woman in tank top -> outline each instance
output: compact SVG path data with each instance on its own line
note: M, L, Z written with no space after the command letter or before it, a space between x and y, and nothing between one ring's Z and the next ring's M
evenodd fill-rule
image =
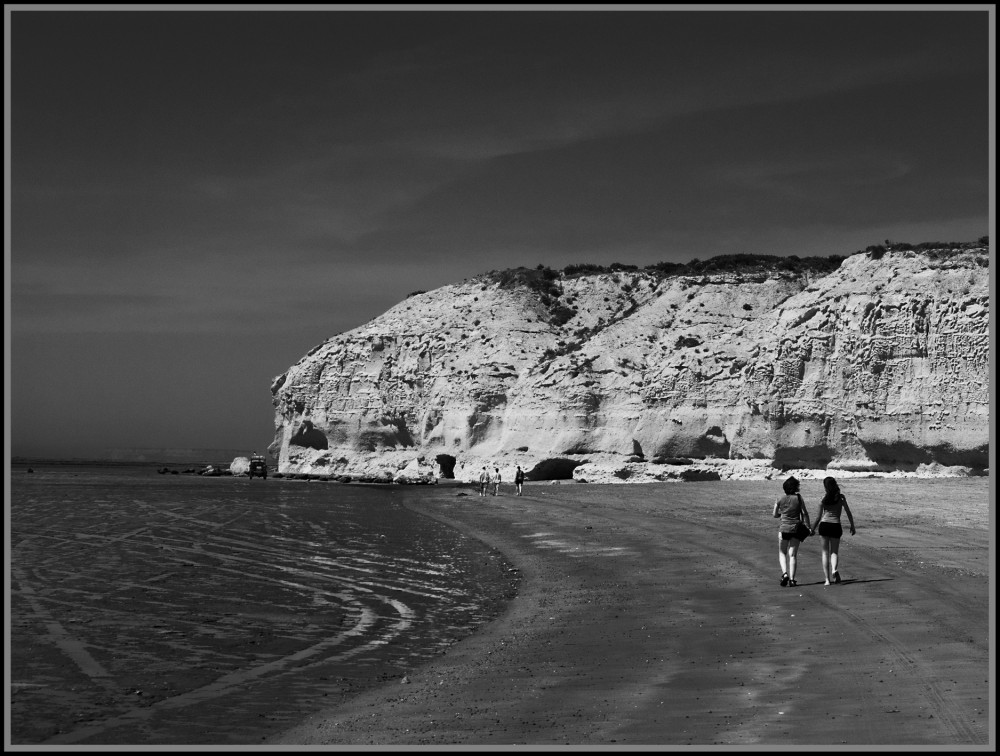
M839 572L839 547L842 531L840 520L842 511L846 514L850 522L850 532L853 537L856 532L853 516L844 495L833 477L828 477L823 480L826 493L817 512L817 527L812 530L813 535L818 532L822 541L821 556L826 585L842 582Z
M779 564L782 571L780 586L796 586L797 553L800 542L794 535L800 521L804 521L805 525L811 530L809 516L799 491L800 483L794 476L788 478L783 484L784 496L776 500L772 516L781 520L779 527Z

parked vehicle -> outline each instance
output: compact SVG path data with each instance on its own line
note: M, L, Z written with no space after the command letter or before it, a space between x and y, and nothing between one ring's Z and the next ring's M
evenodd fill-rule
M267 468L265 459L263 455L253 454L250 460L248 475L250 479L256 476L266 479L267 477Z

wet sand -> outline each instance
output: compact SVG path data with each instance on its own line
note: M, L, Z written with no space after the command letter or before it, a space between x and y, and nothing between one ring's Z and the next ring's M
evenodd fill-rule
M990 643L992 558L989 479L972 479L849 479L842 482L859 529L855 537L845 533L841 546L841 585L823 586L818 537L806 540L800 552L797 589L779 587L776 522L769 516L780 482L717 482L641 485L527 484L523 498L511 493L482 499L469 490L441 487L415 489L406 505L476 537L503 552L522 574L521 590L502 615L428 664L312 717L268 742L285 745L492 745L583 746L808 744L830 746L886 745L967 746L993 750ZM802 491L812 516L823 488L819 480L805 480Z
M45 747L111 745L256 745L317 711L421 665L499 614L516 591L516 578L500 554L395 502L402 488L325 485L304 482L162 476L134 469L22 472L11 501L9 738L19 744Z

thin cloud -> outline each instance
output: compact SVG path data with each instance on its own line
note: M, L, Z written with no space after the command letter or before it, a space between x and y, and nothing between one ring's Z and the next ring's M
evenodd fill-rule
M864 151L811 159L766 161L756 160L738 164L730 164L707 172L721 184L727 184L750 191L766 191L793 196L803 196L820 188L829 191L837 188L869 186L899 180L910 174L911 167L906 160L890 151L884 154Z

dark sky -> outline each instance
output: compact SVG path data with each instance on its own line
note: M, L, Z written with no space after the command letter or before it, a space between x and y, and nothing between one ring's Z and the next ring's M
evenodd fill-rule
M416 290L428 290L497 268L619 262L639 265L739 253L814 255L848 254L880 241L971 241L990 232L990 5L971 11L508 11L33 11L14 8L9 14L9 375L12 454L98 457L108 447L264 448L273 437L270 382L319 342L367 322Z

